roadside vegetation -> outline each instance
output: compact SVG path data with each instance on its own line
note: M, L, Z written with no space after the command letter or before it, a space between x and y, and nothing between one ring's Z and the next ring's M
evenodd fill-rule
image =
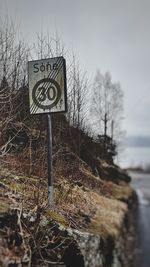
M94 234L98 234L105 240L110 236L115 239L119 235L125 215L133 193L129 185L130 179L127 173L114 164L114 158L117 152L121 130L120 126L123 102L122 90L119 83L113 83L109 73L103 75L98 72L93 83L94 95L89 92L89 82L85 73L81 71L79 63L74 55L69 57L58 37L54 39L43 36L38 36L34 49L30 49L22 42L17 41L14 24L6 21L0 25L0 155L0 197L1 203L0 212L1 224L0 233L2 237L0 241L0 258L1 266L6 266L3 260L14 262L25 255L28 262L33 264L38 258L42 265L48 260L54 263L62 261L65 250L72 240L67 238L64 233L58 230L58 225ZM47 115L40 115L30 116L29 111L27 66L27 62L34 55L37 59L63 55L67 57L68 114L52 114L53 140L53 166L54 188L54 204L50 209L47 204ZM44 220L48 221L50 229L46 240L47 230Z

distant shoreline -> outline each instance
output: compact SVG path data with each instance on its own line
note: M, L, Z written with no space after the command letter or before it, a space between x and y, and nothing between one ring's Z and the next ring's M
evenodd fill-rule
M149 168L147 169L140 167L129 167L124 169L128 172L132 172L146 174L150 174L150 169Z

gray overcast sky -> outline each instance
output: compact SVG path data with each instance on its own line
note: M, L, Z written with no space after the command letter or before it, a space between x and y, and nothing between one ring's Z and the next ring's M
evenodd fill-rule
M124 128L129 135L150 135L150 120L149 116L150 102L150 0L0 0L0 17L8 15L20 25L20 30L24 39L30 42L34 40L37 32L45 31L54 36L56 30L62 39L66 47L74 50L79 59L84 70L87 70L89 77L93 76L98 68L103 72L109 70L112 76L112 81L120 81L122 87L124 91L124 100L125 113Z

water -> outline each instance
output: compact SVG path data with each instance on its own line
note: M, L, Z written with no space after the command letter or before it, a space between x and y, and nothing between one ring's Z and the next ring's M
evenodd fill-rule
M136 191L138 196L139 205L137 213L137 221L137 236L135 252L135 266L138 267L150 267L150 235L149 231L150 225L150 175L135 173L131 173L132 179L133 177L132 184L132 185Z
M134 167L138 166L147 167L145 166L150 165L150 147L126 147L123 152L119 155L118 163L121 167L126 168L131 166Z

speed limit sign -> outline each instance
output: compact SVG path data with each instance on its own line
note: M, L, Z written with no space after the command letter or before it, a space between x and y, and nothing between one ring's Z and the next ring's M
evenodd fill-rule
M56 57L54 58L45 59L41 60L31 61L28 62L29 84L29 91L30 109L30 113L33 114L47 113L62 112L66 111L66 74L66 68L65 59L62 57Z

